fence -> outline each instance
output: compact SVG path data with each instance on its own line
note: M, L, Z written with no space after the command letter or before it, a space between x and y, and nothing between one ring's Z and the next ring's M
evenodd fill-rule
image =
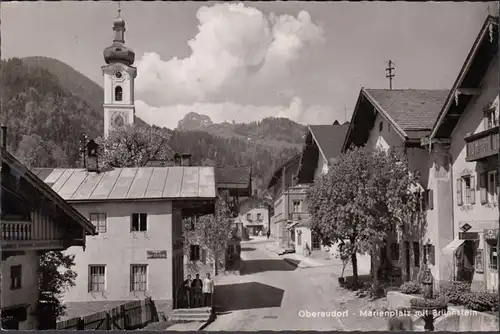
M111 309L99 312L83 317L79 317L73 318L63 321L57 323L57 330L132 330L144 327L148 323L158 321L158 316L154 303L149 297L144 300L132 301Z

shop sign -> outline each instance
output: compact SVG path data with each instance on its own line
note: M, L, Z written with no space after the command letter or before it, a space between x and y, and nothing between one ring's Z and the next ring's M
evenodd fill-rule
M479 240L479 236L478 232L459 232L459 239L462 240Z
M167 257L167 251L165 250L160 250L156 251L147 251L147 258L150 259L166 259Z
M484 239L490 241L496 241L498 237L498 229L485 229L484 232Z

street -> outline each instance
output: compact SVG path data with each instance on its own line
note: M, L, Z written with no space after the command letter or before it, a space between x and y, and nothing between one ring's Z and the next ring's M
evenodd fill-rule
M280 258L280 256L266 249L266 241L242 242L242 257L245 265L241 276L225 276L217 277L216 297L214 303L220 309L216 320L205 329L206 331L267 330L356 330L383 329L385 324L384 319L362 319L359 315L359 305L350 308L351 301L355 304L360 302L354 299L351 292L340 289L337 282L337 278L340 273L341 267L322 267L302 269L296 267Z

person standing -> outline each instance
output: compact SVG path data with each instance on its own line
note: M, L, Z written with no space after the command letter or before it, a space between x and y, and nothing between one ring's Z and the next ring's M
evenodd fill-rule
M185 280L183 284L184 288L184 301L185 305L189 308L191 308L192 302L192 295L191 291L192 279L191 275L188 275L186 280Z
M208 273L207 273L203 283L204 307L212 307L212 298L214 290L214 282L211 278L210 274Z
M267 234L267 239L271 238L270 237L271 232L270 229L268 229Z
M202 301L202 295L203 283L199 276L199 274L196 274L195 279L192 281L191 290L193 294L193 307L201 307Z

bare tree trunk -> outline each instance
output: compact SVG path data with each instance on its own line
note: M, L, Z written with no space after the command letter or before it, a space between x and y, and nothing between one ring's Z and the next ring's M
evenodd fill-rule
M355 286L357 286L359 285L359 281L357 263L357 255L355 252L351 254L351 261L353 273L353 277Z
M219 269L218 266L218 252L216 252L218 251L214 252L214 276L217 276L218 274Z

